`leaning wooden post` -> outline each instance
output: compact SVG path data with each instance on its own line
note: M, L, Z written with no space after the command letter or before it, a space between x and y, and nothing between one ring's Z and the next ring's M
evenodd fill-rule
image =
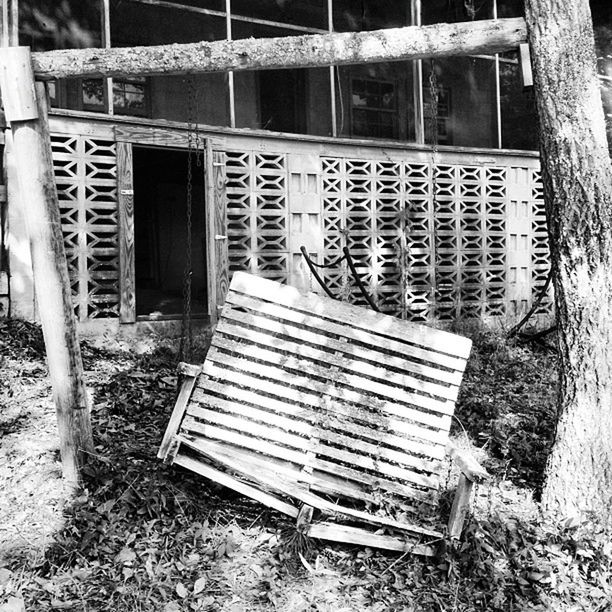
M85 453L93 449L91 426L79 343L77 337L68 272L61 229L57 192L54 179L44 84L35 84L32 70L30 51L27 47L0 48L0 88L6 116L11 128L14 170L11 174L16 183L17 203L22 209L29 237L35 290L44 337L48 364L57 416L63 474L69 483L79 483L80 469L85 459Z

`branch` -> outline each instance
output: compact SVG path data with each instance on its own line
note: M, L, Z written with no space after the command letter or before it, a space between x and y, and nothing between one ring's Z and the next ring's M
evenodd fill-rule
M168 75L179 75L200 73L325 66L411 60L424 58L498 53L516 48L527 39L525 20L520 18L406 27L363 32L321 34L286 37L206 42L157 46L102 49L74 49L32 53L35 78L42 79L85 77L104 77Z

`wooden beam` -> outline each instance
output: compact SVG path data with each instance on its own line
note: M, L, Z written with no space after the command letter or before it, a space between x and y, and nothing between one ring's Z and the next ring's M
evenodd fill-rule
M29 237L34 280L57 416L63 472L66 479L73 484L79 481L80 467L93 448L89 409L84 381L83 368L74 315L70 285L64 249L57 193L53 169L44 84L33 84L29 49L24 46L0 50L0 87L3 100L11 102L5 108L13 138L14 172L9 175L15 182L18 205L22 208ZM18 95L10 90L19 86Z
M81 49L59 50L32 54L35 76L40 79L91 77L174 75L217 72L325 66L413 60L421 58L489 54L511 50L526 42L526 26L523 18L506 19L406 27L364 32L334 33L275 38L229 40L157 46L104 49Z

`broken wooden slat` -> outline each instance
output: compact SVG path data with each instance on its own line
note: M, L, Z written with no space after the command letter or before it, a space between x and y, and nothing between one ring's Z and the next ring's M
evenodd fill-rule
M242 429L258 440L266 440L307 452L311 449L309 439L286 433L282 430L269 427L251 421L245 426L245 421L228 415L202 410L202 413L206 413L214 425L201 422L190 416L185 417L183 423L183 429L188 432L194 432L209 437L219 437L221 429L229 428L238 431ZM317 448L318 454L351 465L357 466L366 470L375 471L390 477L407 481L426 488L437 488L437 478L433 478L367 455L321 444Z
M364 529L333 523L313 523L310 527L307 532L310 537L352 544L367 546L392 550L425 556L434 556L436 553L435 547L428 545L419 543L409 539L395 536L375 534Z
M376 502L377 498L356 483L325 473L314 470L307 472L303 471L299 465L270 456L265 456L244 448L206 440L205 445L206 449L220 456L240 458L258 469L272 469L285 478L299 483L302 482L314 490L337 497L350 497L361 501ZM190 441L196 449L200 449L199 442Z
M371 491L385 491L412 499L417 499L426 503L431 503L431 491L422 490L399 481L393 481L378 474L374 475L362 470L335 463L316 457L311 463L313 470L324 472L363 484L369 487ZM290 462L301 467L306 463L304 454L280 445L239 433L212 426L207 426L206 431L213 441L223 442L264 454ZM208 439L195 437L189 442L202 444L198 448L204 449ZM184 435L189 436L190 432L186 431ZM200 431L205 430L201 426Z
M168 425L164 434L157 456L161 459L165 459L172 444L174 436L176 435L180 426L193 390L196 382L196 377L202 369L197 366L193 366L189 364L180 364L181 372L185 377L183 382Z
M311 493L303 487L298 486L280 477L271 470L262 470L242 461L238 458L215 454L206 444L193 446L216 461L223 463L232 470L247 475L266 486L276 490L286 495L299 499L303 502L327 513L336 514L358 519L372 524L410 531L414 533L432 538L442 538L441 532L402 522L388 517L374 515L347 507L340 506ZM190 440L184 440L185 444L190 445Z
M174 460L174 464L179 465L189 470L199 474L222 485L237 491L296 519L298 514L298 509L283 501L271 495L245 483L225 473L215 469L199 461L193 459L187 456L178 454Z

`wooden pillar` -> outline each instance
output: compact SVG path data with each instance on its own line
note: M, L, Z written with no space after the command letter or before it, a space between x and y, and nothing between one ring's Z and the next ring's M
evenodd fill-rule
M34 83L29 47L13 47L0 50L0 88L7 118L12 129L14 172L11 177L16 183L12 192L19 194L15 203L22 207L29 237L35 289L44 337L48 364L57 416L61 457L64 476L70 483L78 483L80 475L80 468L85 459L85 453L93 449L91 425L82 364L60 222L59 207L53 169L44 85Z

